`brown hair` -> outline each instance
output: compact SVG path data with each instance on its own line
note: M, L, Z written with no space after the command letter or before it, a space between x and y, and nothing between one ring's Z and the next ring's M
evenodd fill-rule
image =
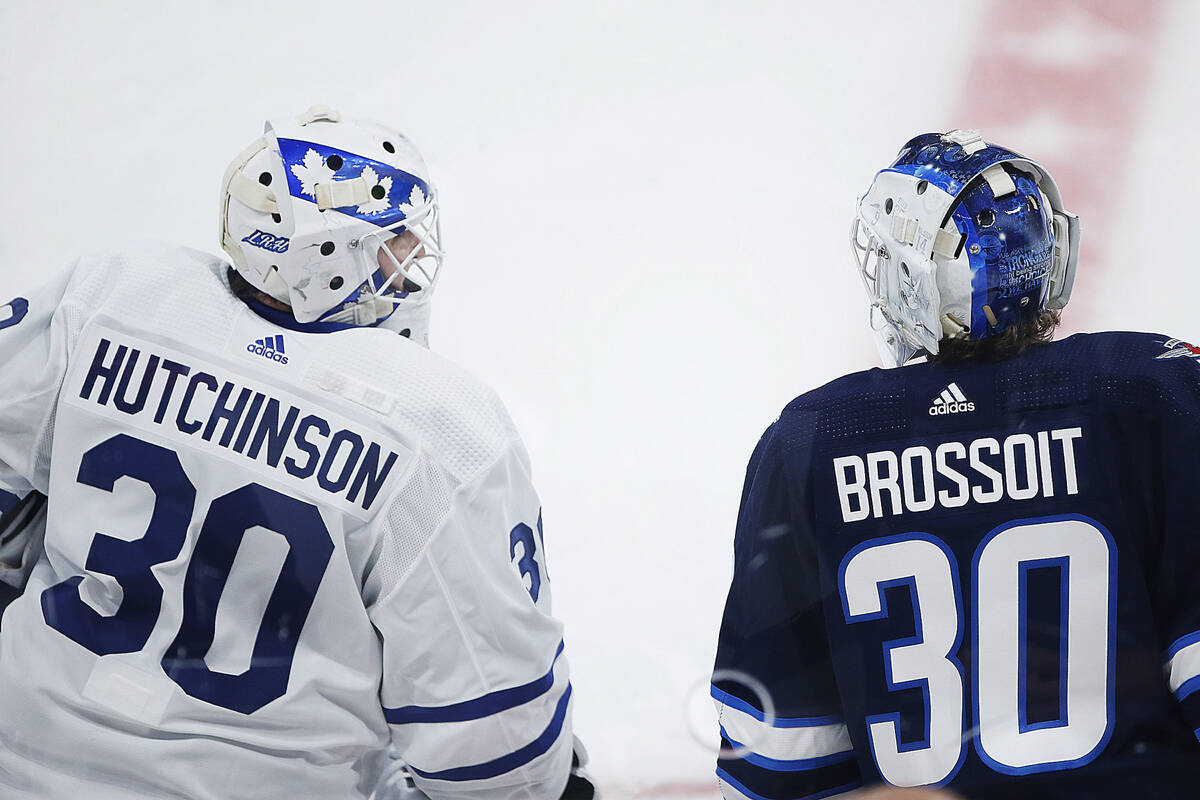
M994 361L1003 360L1019 355L1030 347L1050 342L1061 319L1060 310L1045 310L1038 316L1013 325L1000 335L978 340L946 337L940 340L938 354L928 356L929 361L944 364L969 360Z
M227 267L227 278L231 291L238 297L244 300L255 300L277 310L290 311L290 307L284 303L258 289L251 284L239 273L233 267Z

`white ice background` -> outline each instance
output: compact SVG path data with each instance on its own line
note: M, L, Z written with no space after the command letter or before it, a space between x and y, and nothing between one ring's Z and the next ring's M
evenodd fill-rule
M689 692L703 695L731 567L731 538L746 460L759 434L790 398L843 373L876 365L860 284L850 265L846 234L854 199L909 136L958 126L964 68L985 27L976 3L960 2L411 2L6 2L0 6L0 259L5 297L29 290L77 256L152 237L217 252L218 181L228 161L259 133L265 117L300 113L313 102L388 123L408 134L424 152L440 191L449 257L435 303L432 346L497 387L524 431L544 505L549 566L573 670L577 724L608 798L714 796L712 751L688 733ZM1196 127L1199 3L1173 2L1127 162L1094 165L1112 176L1115 224L1102 264L1080 264L1077 292L1087 298L1088 318L1071 320L1072 329L1147 329L1196 338ZM1037 157L1039 141L1002 142Z

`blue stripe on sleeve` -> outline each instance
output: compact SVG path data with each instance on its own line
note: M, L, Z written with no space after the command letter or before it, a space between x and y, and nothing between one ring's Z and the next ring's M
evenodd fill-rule
M1200 630L1179 638L1169 646L1164 661L1169 661L1182 649L1187 646L1200 642Z
M740 757L745 761L768 770L779 772L807 771L854 759L855 755L853 749L827 755L809 758L782 760L769 758L752 752ZM732 748L739 751L749 749L746 745L740 743L729 737L722 725L719 732Z
M1181 702L1192 694L1200 690L1200 676L1196 676L1189 679L1179 686L1179 687L1174 693L1177 700Z
M774 798L768 798L752 791L739 782L723 769L718 766L716 773L719 778L732 786L751 800L778 800ZM819 800L856 789L863 785L859 780L848 784L806 795L794 800Z
M810 727L844 723L844 717L834 716L802 717L789 718L779 717L772 718L771 727L780 728ZM714 685L710 688L710 693L713 698L725 705L744 712L761 722L765 722L765 713L742 699L721 690Z
M386 722L393 724L458 722L475 720L513 708L535 699L550 690L554 682L553 670L564 649L564 644L560 642L549 671L543 676L523 685L493 692L475 699L438 707L431 707L412 705L393 709L383 708Z
M514 752L480 764L432 772L427 772L410 765L410 769L417 775L426 779L452 781L465 781L482 780L494 777L521 767L548 751L560 735L565 719L572 687L568 684L556 707L555 712L549 724L539 736L527 745Z
M17 495L0 489L0 513L6 513L14 507L16 506L20 499Z

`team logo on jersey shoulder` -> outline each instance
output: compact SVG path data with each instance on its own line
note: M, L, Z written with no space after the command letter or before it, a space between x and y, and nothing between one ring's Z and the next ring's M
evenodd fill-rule
M957 383L951 382L934 400L928 412L930 416L940 416L958 413L971 412L975 411L975 404L967 398Z
M287 365L288 359L285 354L285 348L283 335L275 335L255 340L247 345L246 350L251 353Z
M287 252L290 242L289 238L278 236L256 229L254 232L244 237L241 241L262 249L277 253Z
M1157 359L1167 359L1181 357L1189 357L1195 359L1200 359L1200 347L1196 346L1177 338L1173 338L1165 342L1163 345L1166 351L1154 357Z

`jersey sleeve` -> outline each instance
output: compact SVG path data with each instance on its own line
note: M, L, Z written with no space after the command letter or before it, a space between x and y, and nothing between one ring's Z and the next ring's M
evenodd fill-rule
M381 698L394 749L408 766L418 788L431 798L559 798L568 779L572 754L571 689L560 624L551 614L550 586L542 551L542 520L523 448L514 443L476 478L454 490L441 524L398 585L370 606L370 615L382 639L384 664Z
M1200 740L1200 493L1196 491L1195 477L1200 471L1200 363L1191 358L1180 358L1170 365L1179 379L1165 385L1165 395L1176 400L1177 413L1166 415L1160 423L1164 457L1158 478L1164 500L1162 549L1157 576L1150 584L1155 587L1155 611L1164 634L1164 664L1169 688L1180 704L1187 724Z
M726 800L831 797L860 786L860 776L836 688L825 630L815 555L807 530L808 522L797 488L789 485L776 424L763 435L749 463L737 524L734 551L734 571L721 626L711 692L717 708L722 746L716 773Z
M0 581L19 588L36 556L40 527L36 513L42 507L38 497L48 492L50 448L55 404L66 372L70 337L63 301L73 272L66 271L55 280L25 297L17 297L0 307Z

